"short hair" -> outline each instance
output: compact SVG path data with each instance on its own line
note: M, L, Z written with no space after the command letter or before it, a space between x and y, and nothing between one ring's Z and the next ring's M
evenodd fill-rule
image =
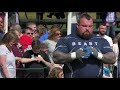
M92 18L89 14L85 13L81 14L80 14L77 20L77 23L80 23L80 19L82 18L86 18L88 20L92 19Z
M106 23L99 23L101 24L98 26L104 25L102 26L106 26Z
M41 44L39 40L40 39L34 39L32 42L32 48L33 50L37 50L41 48L40 44Z
M33 31L33 29L29 27L25 27L27 28L24 28L24 32L25 34L27 30L29 30Z
M33 22L30 21L26 23L26 27L29 27L31 25L37 25L35 24L37 23Z
M10 30L13 29L20 29L21 31L21 27L19 23L15 23L11 25ZM17 27L16 28L16 26L17 26Z

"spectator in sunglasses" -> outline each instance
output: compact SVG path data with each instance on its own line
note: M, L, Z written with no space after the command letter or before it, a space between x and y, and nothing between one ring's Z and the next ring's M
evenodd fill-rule
M28 27L26 27L25 30L25 34L26 34L32 38L33 38L33 34L34 32L32 28Z
M47 39L44 41L43 42L48 48L48 54L52 59L53 55L53 52L58 41L61 37L61 30L58 28L52 28L49 33L48 39ZM53 63L53 60L51 60L51 63Z

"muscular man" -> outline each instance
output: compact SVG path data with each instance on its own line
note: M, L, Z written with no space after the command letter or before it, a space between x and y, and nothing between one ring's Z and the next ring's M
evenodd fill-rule
M77 22L77 29L76 33L74 33L60 39L57 44L56 47L56 48L53 54L53 59L55 63L60 64L64 64L63 70L65 78L71 78L69 77L76 78L92 78L101 77L102 75L102 63L109 64L114 64L116 60L115 59L115 55L108 42L106 39L100 37L93 34L93 19L87 14L82 14Z

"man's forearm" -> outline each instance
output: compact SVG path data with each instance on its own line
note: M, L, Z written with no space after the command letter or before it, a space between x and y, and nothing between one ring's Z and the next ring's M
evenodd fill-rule
M108 52L110 53L103 54L103 58L100 60L104 62L102 63L110 64L114 64L116 62L116 58L114 52Z
M62 52L56 51L53 53L53 58L54 62L58 64L62 64L73 61L72 57L71 59L71 54L67 54Z

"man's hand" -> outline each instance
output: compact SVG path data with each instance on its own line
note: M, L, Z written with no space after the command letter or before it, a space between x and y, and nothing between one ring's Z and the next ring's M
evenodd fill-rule
M91 46L89 48L91 52L91 54L95 57L99 59L102 59L103 58L103 54L99 52L98 51L97 49Z
M79 49L75 51L77 52L72 52L71 54L71 58L74 59L75 59L88 58L90 55L91 54L90 49L86 48L88 47L82 47L84 48L79 48Z

